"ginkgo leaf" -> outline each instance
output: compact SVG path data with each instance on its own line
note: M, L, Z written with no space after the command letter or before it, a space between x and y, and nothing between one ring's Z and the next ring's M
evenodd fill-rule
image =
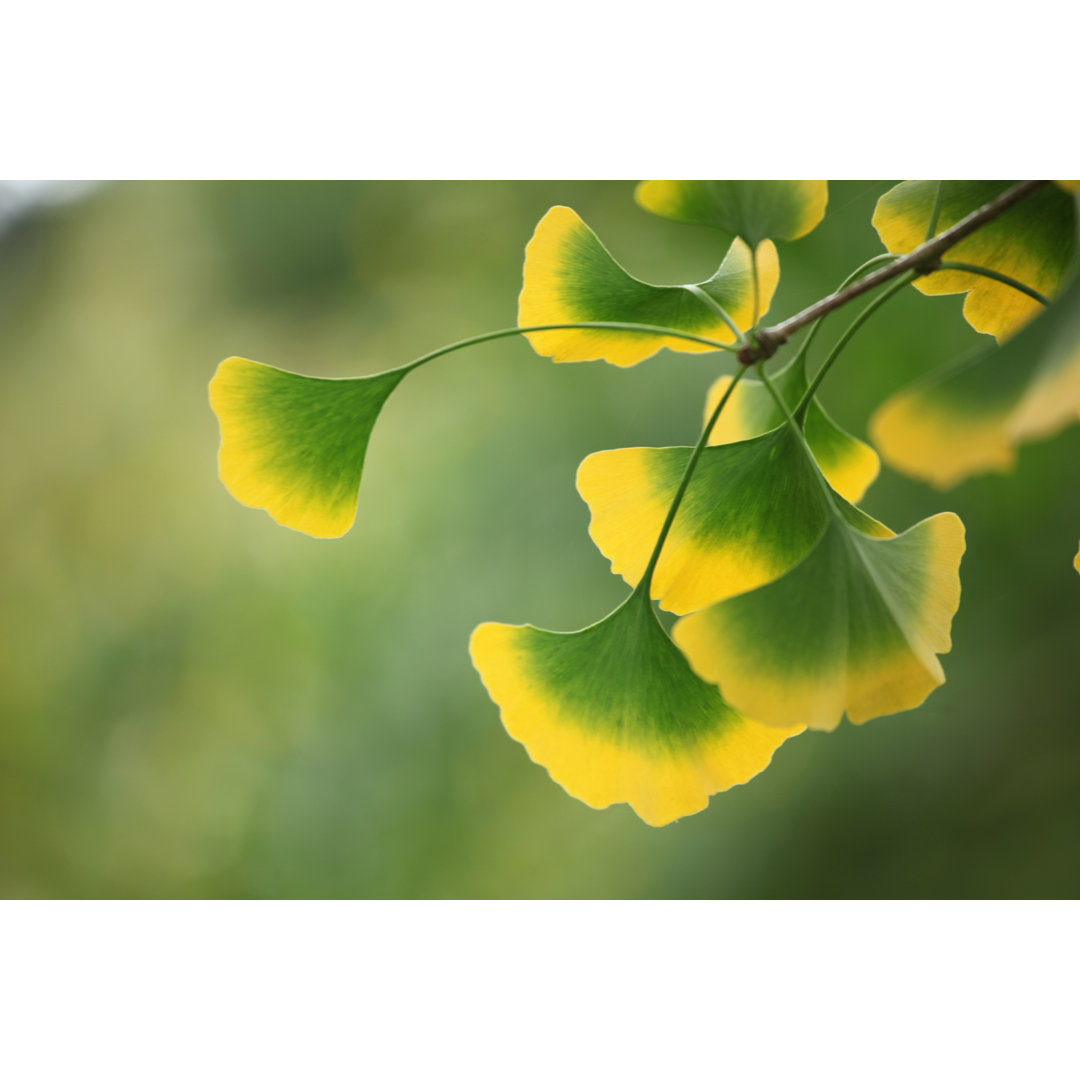
M944 489L976 473L1011 469L1018 444L1047 437L1076 420L1080 402L1080 275L1076 276L1047 311L999 347L990 345L900 391L879 408L870 421L871 436L883 457L893 468Z
M734 240L715 276L695 286L654 286L631 276L613 258L594 233L572 209L556 205L542 218L526 248L523 287L519 301L519 326L572 322L627 322L659 326L701 335L725 344L736 340L729 326L696 290L700 290L724 309L741 331L751 327L755 304L751 251L743 241ZM558 362L604 359L617 366L632 366L664 348L686 352L709 351L710 346L677 338L594 329L532 332L526 336L537 352ZM767 312L780 275L777 256L773 243L764 241L757 250L759 316Z
M806 452L787 425L752 439L704 448L665 542L652 579L652 594L664 608L681 615L770 582L799 562L819 539L833 511L830 497ZM578 466L577 489L591 510L590 536L611 563L613 571L633 585L640 581L693 449L689 447L620 449L593 453ZM891 535L885 527L863 516L874 535Z
M1007 275L1047 296L1053 296L1062 284L1076 246L1076 201L1057 186L1047 184L948 250L946 259L965 262ZM974 329L1004 340L1041 311L1040 303L1009 285L971 273L946 269L916 278L914 286L927 295L968 293L963 306L964 316ZM871 221L889 252L907 253L924 242L939 181L904 181L880 197ZM944 181L937 232L941 232L1012 186L1012 181L949 181Z
M858 503L880 472L880 461L873 449L838 426L814 397L807 409L804 428L807 440L827 480L848 501ZM716 445L749 439L784 424L784 416L761 381L743 378L733 391L710 435L709 444ZM772 377L774 385L792 411L797 406L808 386L804 357L800 355ZM711 386L706 399L705 416L707 422L732 381L733 376L723 375Z
M675 625L674 638L700 677L717 684L732 705L766 723L784 726L799 722L820 730L834 730L845 712L854 723L918 706L945 679L938 656L951 648L950 627L960 599L959 565L964 549L964 528L955 514L940 513L895 537L874 537L845 521L846 514L835 516L809 555L786 575L769 584L683 618Z
M404 368L362 378L330 379L304 376L234 356L222 362L210 384L210 403L220 422L219 474L231 495L245 505L266 510L276 522L314 537L327 538L343 536L354 521L365 454L372 429L384 402L407 372Z
M486 622L475 629L470 642L471 658L494 702L499 706L505 729L568 793L597 809L625 801L648 825L661 826L705 808L711 795L747 781L767 766L776 748L803 726L767 727L732 711L714 687L698 678L659 624L646 596L637 593L601 622L575 633L558 633L531 627Z
M824 217L828 197L827 182L816 180L712 180L678 181L651 180L640 182L634 196L641 207L655 214L681 222L710 225L740 237L754 246L767 238L790 241L800 238L814 229Z

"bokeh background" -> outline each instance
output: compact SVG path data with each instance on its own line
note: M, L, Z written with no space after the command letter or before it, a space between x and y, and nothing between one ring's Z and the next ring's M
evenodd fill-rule
M944 495L885 470L863 505L898 530L944 508L963 516L969 543L947 683L920 710L789 741L764 773L683 822L654 831L621 806L597 813L568 796L506 736L465 652L470 629L487 618L571 630L598 619L626 593L587 537L588 512L573 488L576 464L594 449L690 443L698 433L704 390L731 359L666 353L627 371L600 363L553 366L516 338L451 356L410 377L390 400L370 447L356 528L340 541L314 541L234 502L216 480L217 431L205 389L218 361L234 354L307 373L340 376L394 367L444 342L514 323L523 247L540 216L556 202L575 207L632 273L657 283L702 280L714 270L726 244L718 234L653 218L634 207L631 183L153 183L105 185L9 214L0 242L0 895L53 897L1042 897L1080 893L1080 578L1070 566L1080 535L1080 427L1022 451L1014 474L977 478ZM888 392L974 344L956 298L926 298L909 289L863 329L823 388L829 410L857 434ZM834 183L826 222L805 240L782 247L776 318L816 300L880 247L869 220L886 183ZM823 332L823 345L847 324L845 313Z

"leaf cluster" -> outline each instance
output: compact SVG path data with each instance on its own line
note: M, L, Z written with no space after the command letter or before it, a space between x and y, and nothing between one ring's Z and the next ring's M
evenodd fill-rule
M964 527L954 513L938 513L898 533L857 508L881 468L874 449L836 424L818 400L819 386L850 339L875 310L909 283L927 295L963 292L966 320L995 341L885 401L870 421L872 440L888 465L944 488L974 473L1011 466L1018 444L1052 434L1080 415L1080 278L1072 272L1077 246L1077 201L1066 185L1047 185L957 243L946 261L902 276L869 303L809 378L815 322L794 357L720 375L705 395L705 423L695 445L612 449L588 456L578 469L577 488L591 511L590 536L632 592L609 616L575 633L486 622L472 634L470 655L509 732L569 793L598 808L625 801L648 823L660 826L706 807L710 796L759 774L783 741L808 729L833 730L845 715L854 723L917 707L946 678L939 658L951 649L951 624L959 604ZM645 181L635 193L642 208L675 221L715 229L727 244L710 278L678 286L648 284L624 269L572 208L552 207L526 246L518 326L446 346L397 369L364 378L329 380L301 376L235 357L223 362L209 387L221 427L220 477L235 498L312 537L340 537L354 522L366 447L382 406L405 375L444 354L520 332L538 353L560 363L601 360L624 368L668 351L729 353L753 344L778 291L781 262L776 244L795 241L815 228L827 212L828 187L821 181ZM907 181L882 196L872 220L887 250L874 264L910 252L1008 190L1008 182ZM679 617L670 636L657 617L654 602Z

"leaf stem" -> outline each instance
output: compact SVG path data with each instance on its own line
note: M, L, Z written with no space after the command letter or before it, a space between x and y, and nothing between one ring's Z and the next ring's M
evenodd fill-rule
M751 256L752 284L753 288L753 316L751 324L752 328L756 327L760 316L760 299L758 279L757 250L755 245L750 248Z
M941 270L949 270L960 271L985 277L994 280L1011 287L1025 294L1045 306L1049 305L1050 301L1046 296L1022 282L1014 278L992 269L960 261L942 260L939 265Z
M837 358L857 331L869 317L889 299L898 293L918 275L915 271L911 271L896 281L887 289L872 300L851 322L828 354L793 411L793 416L797 421L802 418L825 376Z
M716 341L710 338L670 328L651 325L615 322L568 322L501 329L470 337L439 348L393 370L405 373L437 358L457 350L490 341L527 333L566 329L598 329L653 334L659 336L671 337L703 344L713 349L728 352L738 352L734 346Z
M896 260L901 255L894 253L883 253L868 260L862 264L844 279L839 288L842 289L878 265ZM800 346L795 357L796 361L806 355L824 321L824 315L813 322L807 335Z
M933 204L924 239L924 242L930 240L935 236L942 206L945 181L938 180Z
M835 510L832 488L824 476L811 449L801 426L777 390L770 377L765 373L764 366L765 360L757 362L757 370L758 376L767 389L791 430L810 461L813 472L828 497L829 505Z
M728 312L710 295L697 285L685 285L684 288L691 293L720 317L734 334L737 342L741 345L745 340L744 335Z
M647 597L650 593L652 579L661 551L669 533L675 517L703 451L723 409L748 368L742 366L735 374L706 424L689 458L643 575L635 588L634 593L644 592Z

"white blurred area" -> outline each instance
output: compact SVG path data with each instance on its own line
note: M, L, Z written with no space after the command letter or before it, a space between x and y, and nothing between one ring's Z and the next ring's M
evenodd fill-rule
M100 185L101 181L71 180L0 180L0 236L20 219L41 210L73 202L84 197Z

